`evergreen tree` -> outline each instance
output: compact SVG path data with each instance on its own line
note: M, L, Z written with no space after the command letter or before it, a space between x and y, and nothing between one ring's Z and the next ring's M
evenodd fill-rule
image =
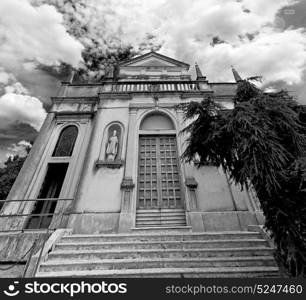
M4 164L4 167L0 168L0 200L5 200L9 193L11 188L14 183L17 176L26 158L26 156L22 156L17 155L13 156L10 156ZM31 148L27 146L26 150L28 154ZM0 202L0 210L3 204L3 203Z
M265 93L259 89L249 80L239 81L232 111L226 110L209 98L204 100L200 103L194 102L183 104L178 107L184 111L186 121L190 122L183 131L188 134L187 145L182 158L188 162L192 161L199 167L209 163L223 167L224 171L228 173L232 181L246 189L252 185L256 191L266 220L265 226L275 243L277 251L277 257L291 276L306 276L306 121L306 107L300 105L285 91L274 93Z

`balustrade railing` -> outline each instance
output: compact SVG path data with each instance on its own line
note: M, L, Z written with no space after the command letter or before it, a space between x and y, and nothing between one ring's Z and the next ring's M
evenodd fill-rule
M114 92L170 92L191 91L199 91L200 89L198 83L198 82L187 81L185 82L168 82L164 81L162 82L120 82L114 83L113 82L111 91Z
M53 224L56 216L56 223L61 223L64 216L70 214L69 209L69 204L72 203L73 199L67 198L47 198L41 199L37 199L30 199L8 200L0 200L0 204L2 204L2 206L0 214L0 233L5 231L1 227L4 227L1 225L8 225L8 223L3 224L2 219L7 217L7 221L17 218L23 225L24 229L35 229L48 228L52 221ZM19 203L20 205L6 209L10 203ZM37 205L27 206L25 204L33 201ZM5 213L5 211L10 211L9 213ZM7 230L12 232L12 229Z

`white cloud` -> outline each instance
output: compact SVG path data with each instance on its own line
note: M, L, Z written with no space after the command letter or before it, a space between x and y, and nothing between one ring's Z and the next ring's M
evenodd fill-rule
M7 72L3 67L0 67L0 89L3 86L7 85L10 82L15 80L15 76L11 73Z
M38 5L34 6L29 0L0 0L0 13L1 17L0 26L0 66L0 95L3 94L0 98L0 128L5 128L9 125L16 122L27 123L31 125L38 131L46 115L46 113L41 102L38 98L31 96L27 89L17 80L18 75L15 70L20 70L21 66L25 71L31 72L35 68L36 64L57 65L63 62L77 67L82 61L81 53L83 49L83 45L72 36L68 34L63 22L63 17L52 5Z
M10 124L17 122L30 124L32 126L37 130L39 130L45 118L46 114L41 101L34 97L28 95L24 95L13 93L7 93L0 97L0 128L4 128Z
M86 0L75 2L76 12L70 2L63 2L59 0L35 0L36 3L49 3L55 5L64 15L67 25L72 33L81 41L84 46L93 46L93 39L96 43L94 55L116 52L119 48L131 46L136 50L142 50L154 45L162 45L160 52L178 59L192 63L197 60L210 81L233 80L230 68L231 63L235 66L243 76L263 75L267 83L282 80L289 84L301 82L302 74L306 67L306 39L305 28L289 28L285 30L278 25L282 23L277 13L283 8L298 2L295 0L226 0L157 0L153 1L145 0ZM217 37L226 43L212 45L212 37ZM72 15L75 19L74 24L67 21ZM86 25L88 31L84 31L81 25Z
M30 142L29 142L25 140L21 140L17 145L23 147L30 147L31 149L32 145Z
M28 93L27 89L19 82L16 82L10 85L6 86L5 87L4 89L5 93L10 93L27 95Z
M0 0L0 13L1 17L0 28L0 38L1 42L0 57L0 63L7 68L29 61L35 61L42 64L51 65L57 64L63 62L76 66L81 60L81 52L83 48L82 44L67 33L66 29L62 23L62 15L56 11L55 7L48 5L44 5L33 7L28 0Z
M20 157L24 157L28 155L27 148L31 148L32 147L31 143L28 142L24 140L20 140L17 144L13 143L9 148L8 146L6 156L7 158L12 157L13 157L16 155L18 155Z
M281 8L295 2L290 0L256 1L251 0L231 1L210 0L206 1L192 1L189 7L186 0L168 1L164 11L165 21L159 30L164 37L164 43L161 51L188 61L192 63L196 59L210 80L217 81L233 80L229 65L234 65L243 76L263 75L265 82L270 82L282 80L289 84L301 82L303 72L306 68L306 37L305 28L281 30L274 24L277 13ZM212 44L212 37L217 37L225 43ZM167 20L166 15L170 13L171 22ZM185 7L183 13L179 13L181 6Z
M34 70L35 70L36 66L37 65L33 62L26 62L22 64L22 66L24 69L25 70L30 72Z
M91 47L91 54L97 56L113 53L130 46L137 51L147 51L152 46L162 45L160 52L178 59L192 63L197 60L210 81L233 80L230 68L232 63L243 76L263 75L267 83L282 80L289 84L300 83L303 71L305 71L306 49L305 43L306 39L305 28L280 28L280 18L277 14L283 8L299 1L297 0L204 0L128 0L83 0L73 1L51 0L31 0L32 5L28 4L30 0L0 0L0 12L4 17L0 26L0 35L7 39L0 52L0 62L4 60L8 62L19 57L24 68L33 69L32 59L45 64L56 64L61 60L75 65L80 61L82 47ZM217 37L226 43L212 45L213 37ZM66 33L65 29L69 29L70 35ZM70 22L72 16L74 21ZM62 25L64 21L66 28Z
M42 102L38 99L29 95L28 91L20 82L16 81L16 79L12 74L6 82L11 84L3 87L4 93L0 98L0 128L5 128L9 125L17 122L21 123L25 123L29 124L37 130L39 130L46 115L46 113L43 107Z
M268 93L272 93L277 92L277 89L276 88L272 86L269 86L265 88L264 91L264 92Z
M211 79L216 80L227 80L231 77L229 66L231 64L235 66L243 77L258 75L262 75L265 82L284 81L289 84L298 83L302 81L302 75L306 65L306 36L302 30L297 29L295 30L287 30L283 32L276 32L269 30L263 31L251 41L238 43L240 45L234 45L225 43L216 45L213 47L206 47L201 54L198 49L194 48L195 53L201 57L200 61Z

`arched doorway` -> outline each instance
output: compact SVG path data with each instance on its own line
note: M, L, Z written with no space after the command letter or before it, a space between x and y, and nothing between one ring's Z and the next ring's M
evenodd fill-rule
M177 149L177 143L175 126L170 118L166 115L159 112L147 115L142 121L140 125L139 138L138 174L137 210L168 209L179 209L183 208L183 203L181 187L181 182L179 164L179 159Z

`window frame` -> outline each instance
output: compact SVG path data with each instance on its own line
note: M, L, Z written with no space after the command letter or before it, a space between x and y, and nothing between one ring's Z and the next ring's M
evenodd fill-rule
M54 149L52 153L51 158L58 158L71 157L73 154L78 136L79 134L79 130L77 126L73 124L70 124L61 129L61 130L58 136L57 141L55 145ZM61 139L66 130L71 128L73 128L76 130L75 133L74 140L73 140L69 155L56 155L56 151L58 150Z

